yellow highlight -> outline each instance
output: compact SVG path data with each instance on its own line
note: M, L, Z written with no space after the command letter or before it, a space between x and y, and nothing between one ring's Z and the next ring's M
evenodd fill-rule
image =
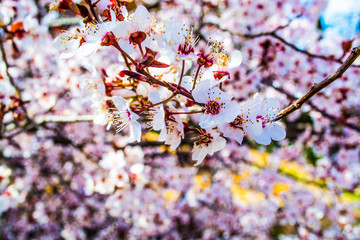
M231 185L231 189L232 195L234 199L245 203L250 204L259 202L265 199L265 194L261 192L257 192L252 190L246 189L236 184Z
M217 61L218 65L222 66L224 67L228 65L229 61L229 59L227 55L222 53L220 54L219 55Z
M249 171L245 171L247 172L243 172L239 174L235 174L233 175L234 179L234 183L238 183L243 180L249 179L251 174Z
M51 195L53 193L53 189L52 186L49 185L45 187L45 190L46 194Z
M255 150L250 150L250 155L253 161L253 162L261 167L263 167L267 165L267 159L269 156L269 154L264 152L260 152Z
M196 185L201 188L204 189L208 189L211 185L211 178L210 174L206 173L204 174L199 174L194 177L194 181L195 185Z
M154 142L158 140L158 138L159 134L155 132L147 132L144 137L146 141Z
M287 192L291 189L290 188L287 184L283 183L277 183L279 184L275 184L273 187L273 194L277 195L283 193L283 192Z
M279 166L279 170L283 171L285 173L296 177L301 179L308 180L313 180L313 179L310 173L303 169L302 166L295 162L289 162L285 160L282 160Z
M165 200L170 202L178 200L178 199L180 195L180 193L172 189L166 189L165 191L164 189L163 196Z

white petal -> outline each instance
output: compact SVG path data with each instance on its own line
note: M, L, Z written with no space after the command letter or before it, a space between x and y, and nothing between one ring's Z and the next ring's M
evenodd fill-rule
M193 78L190 76L184 76L181 83L181 87L182 87L189 91L192 89L193 83Z
M226 146L226 140L224 138L220 137L219 137L215 139L214 139L212 143L211 142L210 152L209 150L209 155L212 155L213 153L222 149Z
M148 96L150 91L150 84L146 82L140 82L137 87L136 92L139 95L144 96Z
M131 121L130 126L130 138L129 136L128 142L133 142L135 141L140 142L141 140L141 124L139 122L135 121Z
M236 50L232 52L230 58L230 64L229 62L228 67L229 69L232 68L238 67L241 63L242 61L242 55L240 51Z
M206 156L207 154L207 148L205 147L196 147L193 153L192 158L193 160L197 161L197 163L193 165L196 166L200 165Z
M239 144L242 144L243 139L244 135L244 133L241 129L230 127L230 125L229 124L225 124L219 128L222 133L223 131L223 136L229 138L235 139ZM223 127L224 126L226 127Z
M267 126L268 132L270 136L273 140L278 141L283 140L286 136L286 132L283 126L277 123L269 123L269 126Z
M271 113L279 111L280 107L280 103L279 103L278 99L274 98L268 98L270 99L265 99L264 101L263 108L263 112L265 113L269 113L267 112Z
M202 114L202 115L199 120L199 124L201 128L205 129L213 127L217 125L217 124L221 124L223 122L218 122L214 121L214 117L216 120L216 116L212 116L209 114Z
M180 144L181 142L181 138L179 137L174 137L174 138L170 146L171 151L175 151Z
M153 103L154 104L161 102L161 99L159 93L155 91L151 91L149 94L149 101Z
M112 31L116 37L117 38L124 38L129 37L130 26L128 22L122 21L120 22L118 22L114 23Z
M151 15L145 7L141 5L139 5L136 10L131 20L131 24L133 28L137 31L142 31L146 32L150 26L152 22L152 17Z
M194 98L195 101L201 103L205 103L209 100L209 96L208 94L210 90L209 83L203 81L198 84L192 92L192 94Z
M211 100L215 100L217 98L221 99L221 102L226 102L230 101L233 97L233 96L229 94L224 92L217 87L214 88L209 91L210 98Z
M163 106L161 106L158 112L154 115L153 122L153 129L157 131L162 129L166 127L165 122L165 114Z
M222 119L222 121L227 123L232 122L240 113L241 115L241 110L239 105L237 102L231 101L225 105L225 108L221 111L219 115L221 115Z
M256 137L254 137L254 140L258 143L264 145L269 145L271 143L271 139L270 136L268 136L265 132L264 130L263 133L260 135Z
M96 41L97 42L86 42L82 44L79 48L77 53L78 53L83 56L87 57L93 55L98 50L100 46L100 42Z
M142 163L139 163L135 164L130 167L130 171L133 173L137 174L141 174L143 171L145 167Z
M167 137L167 129L165 128L163 128L160 133L158 137L158 141L166 141Z
M244 126L244 131L250 136L254 138L254 137L259 136L262 132L262 121L258 120L254 120L256 121L248 121L243 124Z
M127 101L123 98L120 96L114 96L113 98L113 102L115 106L118 110L123 111L126 107L126 105Z

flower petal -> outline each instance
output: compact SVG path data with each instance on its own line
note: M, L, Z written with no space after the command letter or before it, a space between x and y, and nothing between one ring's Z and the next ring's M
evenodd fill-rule
M113 98L113 102L116 108L121 111L125 109L126 107L126 105L127 101L123 98L120 96L114 96Z
M236 50L232 52L230 57L230 61L228 65L228 68L233 68L237 67L241 64L242 60L242 55L240 51L238 50Z
M262 131L264 132L260 135L256 137L253 137L256 142L263 145L269 145L271 142L271 140L270 136L267 135L265 131Z
M226 146L226 140L224 138L220 137L219 137L215 139L214 139L212 143L210 144L210 148L209 155L212 155L213 153L222 149Z
M128 140L129 143L136 141L139 142L141 141L141 124L139 122L135 121L131 121L130 124L130 136Z
M270 123L268 127L267 127L269 135L273 140L278 141L282 140L286 137L286 133L285 129L281 124L277 123Z

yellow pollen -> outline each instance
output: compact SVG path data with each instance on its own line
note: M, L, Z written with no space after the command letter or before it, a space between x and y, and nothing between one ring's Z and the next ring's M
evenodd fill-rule
M222 53L221 53L218 58L217 61L218 65L223 66L227 66L229 61L229 59L227 55Z

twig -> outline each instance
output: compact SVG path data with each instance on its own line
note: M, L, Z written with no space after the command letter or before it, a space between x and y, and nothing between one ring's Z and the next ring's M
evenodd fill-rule
M66 123L73 122L84 122L91 121L95 118L94 117L93 115L84 115L70 116L52 115L48 115L44 116L40 116L35 118L35 120L36 124L40 125L40 124L48 122Z
M5 67L5 71L10 83L15 89L17 94L20 96L20 90L18 86L16 84L14 80L10 74L8 70L9 66L6 55L2 40L0 40L0 47L1 53L1 57L3 60Z
M279 120L285 117L296 110L301 108L301 106L313 96L331 83L336 80L343 76L344 73L360 55L360 46L359 46L355 48L354 47L350 55L345 61L338 69L335 73L331 75L318 84L314 84L306 94L297 100L289 106L279 112L277 117L273 120L275 121Z
M314 54L307 51L299 48L294 44L287 41L283 38L279 36L276 32L279 30L286 28L289 24L282 26L279 27L274 30L268 32L264 32L256 34L243 34L238 32L234 32L228 29L227 29L220 27L220 25L208 22L203 24L213 26L221 30L222 31L231 33L233 35L237 35L246 38L255 38L269 36L274 38L278 40L287 46L296 51L306 55L311 58L315 58L338 63L343 64L343 62L341 59L337 59L327 56ZM351 65L351 67L355 67L360 68L360 65Z
M89 6L91 12L96 21L99 21L98 16L97 16L95 11L94 6L91 2L91 0L85 0L85 1Z
M307 104L314 110L320 113L321 113L321 115L327 118L336 123L339 123L339 118L328 113L322 110L311 102L309 99L306 103ZM288 92L283 88L281 87L277 87L273 86L271 82L266 80L265 78L262 82L262 83L271 87L278 91L278 92L282 93L288 97L289 99L293 101L297 99L296 97ZM350 123L340 123L344 126L360 132L360 126Z

